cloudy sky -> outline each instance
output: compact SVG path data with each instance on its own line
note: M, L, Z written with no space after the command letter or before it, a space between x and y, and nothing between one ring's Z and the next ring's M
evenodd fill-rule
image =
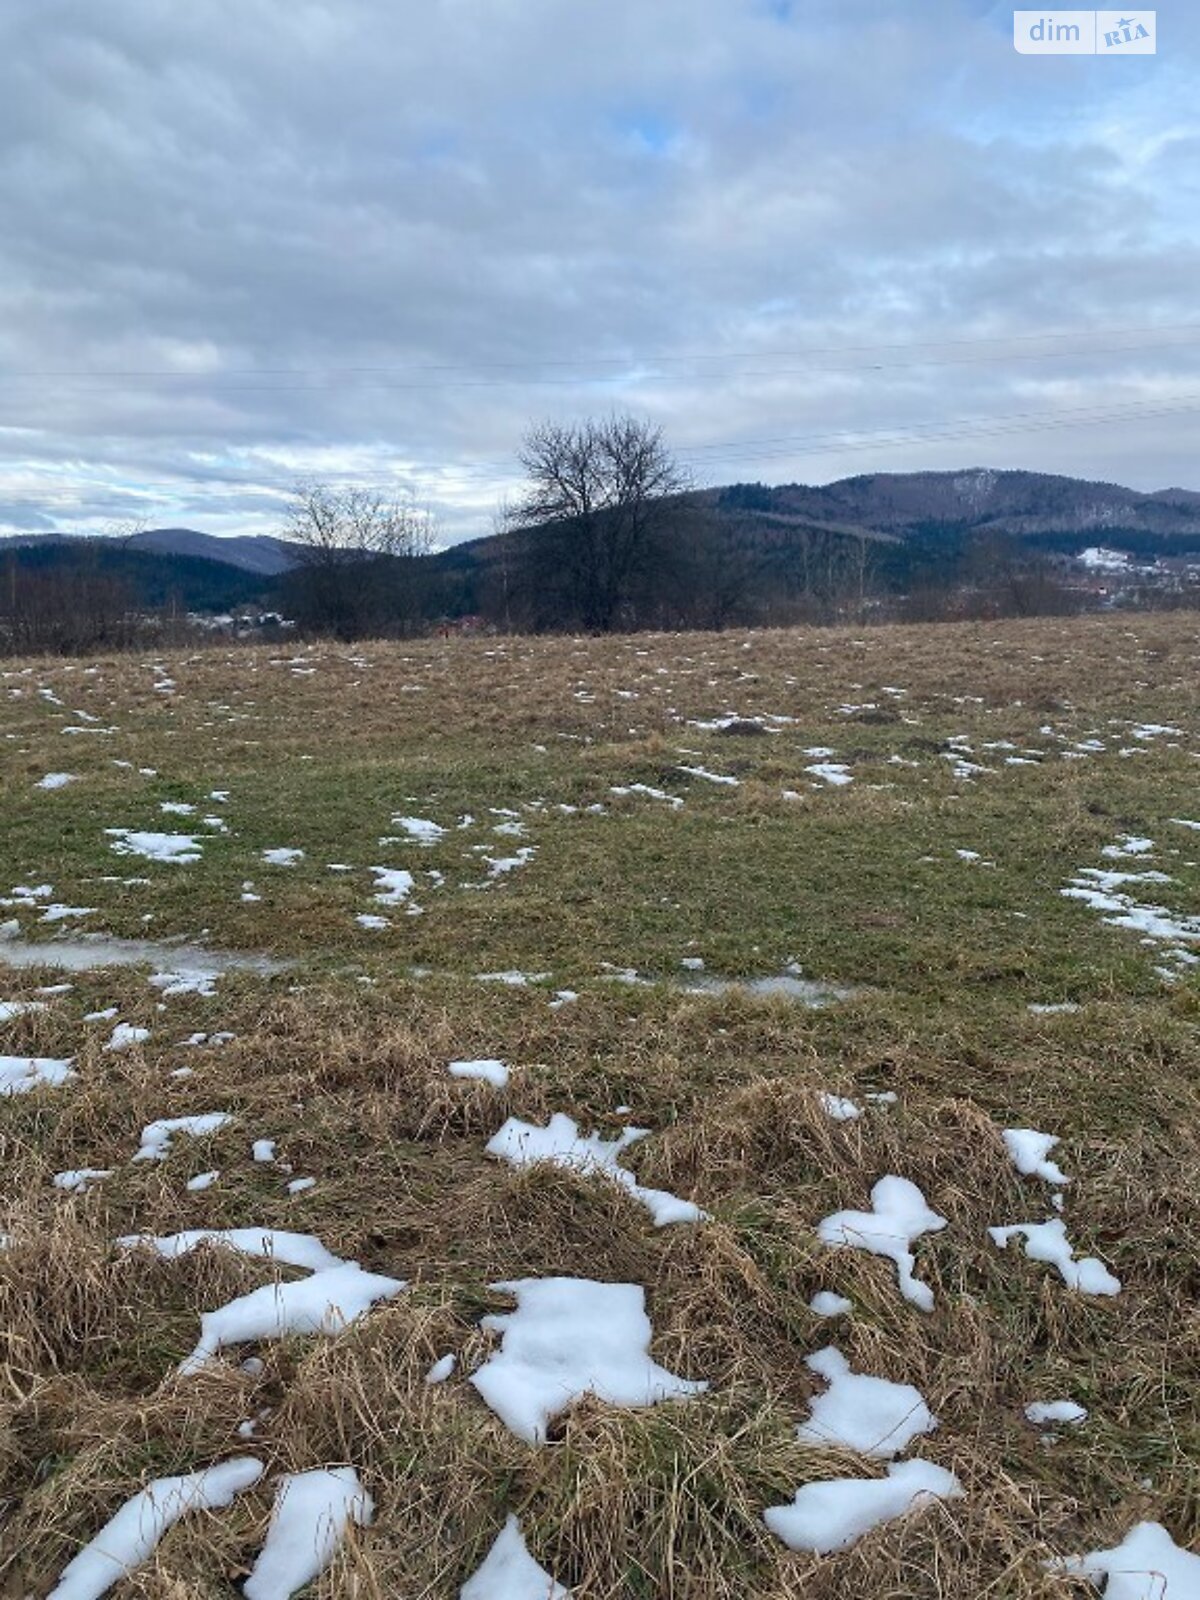
M0 8L0 529L100 531L135 521L225 533L275 531L294 480L311 475L410 493L435 511L447 541L489 531L497 501L518 482L514 455L529 421L627 409L654 419L699 482L825 480L861 471L1020 465L1150 486L1200 486L1200 123L1200 5L1182 0L1158 8L1158 55L1128 59L1021 56L1012 47L1012 11L985 0L408 0L39 0Z

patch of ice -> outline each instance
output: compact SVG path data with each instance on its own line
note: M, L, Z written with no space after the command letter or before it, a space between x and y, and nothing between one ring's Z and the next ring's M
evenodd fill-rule
M104 832L114 839L111 849L120 855L132 855L169 864L183 864L199 860L202 854L201 843L195 836L136 830L108 828Z
M995 1244L1004 1250L1013 1237L1023 1236L1025 1253L1030 1259L1055 1265L1066 1286L1085 1294L1105 1296L1114 1296L1120 1292L1121 1282L1095 1257L1076 1258L1066 1235L1065 1224L1060 1217L1041 1223L1027 1223L989 1228L989 1234Z
M1055 1163L1046 1159L1049 1153L1060 1141L1060 1137L1025 1128L1002 1129L1002 1139L1009 1154L1018 1171L1025 1175L1038 1176L1053 1184L1068 1184L1070 1180Z
M32 1091L40 1087L59 1087L75 1078L72 1068L72 1058L64 1059L0 1055L0 1097L7 1097Z
M451 1076L462 1079L477 1079L488 1083L497 1088L504 1088L509 1080L509 1069L502 1060L491 1058L486 1059L453 1061L449 1063L448 1070Z
M610 1405L644 1407L705 1392L708 1383L683 1380L652 1361L648 1353L653 1330L644 1308L644 1291L640 1285L597 1282L578 1278L558 1277L494 1283L493 1288L518 1299L516 1311L484 1317L481 1326L502 1336L502 1347L469 1380L514 1435L532 1444L544 1443L552 1419L589 1393Z
M98 1600L113 1584L149 1560L163 1536L183 1515L194 1510L213 1510L227 1507L239 1493L256 1483L264 1470L261 1462L253 1458L235 1458L188 1475L156 1479L127 1501L105 1526L68 1564L48 1600Z
M1200 1556L1179 1547L1161 1523L1143 1522L1134 1526L1119 1545L1111 1549L1094 1551L1085 1556L1061 1558L1049 1564L1052 1569L1089 1578L1097 1588L1103 1587L1105 1600L1196 1600L1200 1595Z
M947 1220L929 1208L920 1189L910 1181L900 1177L889 1175L880 1179L871 1190L872 1212L846 1210L832 1214L818 1224L817 1233L822 1242L832 1246L861 1249L893 1261L897 1270L898 1285L903 1296L924 1311L932 1311L933 1291L914 1277L915 1258L910 1247L917 1238L928 1232L938 1231L947 1226Z
M511 1513L483 1563L460 1590L460 1600L571 1600L572 1592L558 1583L530 1555L522 1537L518 1518Z
M175 1135L182 1134L193 1137L208 1137L233 1120L231 1114L224 1111L155 1120L142 1129L140 1146L133 1156L133 1161L166 1159Z
M791 1549L825 1554L849 1548L867 1533L909 1513L922 1501L960 1498L964 1491L953 1473L922 1460L890 1464L884 1479L840 1479L805 1484L797 1492L792 1505L771 1507L763 1513L768 1529Z
M619 1154L630 1145L646 1137L649 1130L627 1127L616 1140L606 1141L596 1134L582 1136L575 1121L564 1113L555 1113L545 1128L510 1116L485 1147L486 1153L518 1167L544 1162L587 1174L598 1173L619 1185L649 1210L656 1226L707 1220L708 1214L694 1204L665 1191L644 1187L618 1161Z
M903 1452L916 1436L934 1431L939 1423L916 1388L869 1375L852 1373L848 1360L831 1345L806 1358L806 1366L827 1381L829 1388L811 1401L810 1419L797 1428L797 1441L810 1446L847 1449L872 1458L891 1459Z
M285 1600L312 1581L328 1567L350 1524L367 1527L374 1516L374 1504L352 1467L342 1466L283 1475L277 1490L266 1541L242 1590L247 1600Z
M147 981L167 998L191 995L210 997L215 993L215 984L219 975L211 970L177 970L153 973Z

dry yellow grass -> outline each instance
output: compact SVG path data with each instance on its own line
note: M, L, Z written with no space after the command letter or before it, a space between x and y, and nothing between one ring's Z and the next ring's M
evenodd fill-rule
M117 1506L147 1481L252 1450L270 1473L222 1516L185 1519L122 1591L173 1600L231 1593L263 1541L275 1473L350 1462L377 1502L376 1524L349 1542L318 1587L326 1595L453 1597L513 1510L538 1560L582 1597L1036 1600L1082 1592L1043 1566L1052 1555L1116 1543L1137 1519L1162 1520L1182 1546L1200 1534L1197 990L1156 976L1157 953L1057 891L1123 834L1154 837L1164 903L1195 915L1200 877L1172 817L1192 817L1200 736L1196 626L1187 617L1102 618L918 629L586 640L468 640L305 650L301 673L259 649L163 657L177 693L155 693L147 660L15 663L0 681L5 824L0 885L42 883L119 934L185 935L292 959L279 977L228 976L211 995L161 999L137 969L78 974L72 991L2 1026L0 1052L75 1057L73 1084L0 1101L0 1160L9 1248L0 1250L0 1595L39 1594ZM584 1401L539 1449L513 1438L464 1379L496 1346L479 1317L509 1304L492 1282L555 1273L645 1285L656 1361L711 1388L702 1398L635 1413ZM807 1480L879 1470L794 1441L816 1383L803 1357L834 1341L859 1369L918 1386L942 1425L913 1452L954 1470L966 1492L828 1557L789 1554L761 1521ZM339 1336L263 1344L264 1369L175 1377L205 1310L289 1270L209 1249L170 1263L113 1249L121 1234L254 1225L297 1228L410 1289ZM712 1222L657 1230L631 1197L594 1177L487 1161L482 1147L508 1114L543 1123L556 1110L610 1133L629 1121L655 1130L627 1159L642 1180L697 1199ZM888 1263L819 1245L813 1226L891 1172L913 1179L950 1225L916 1250L937 1305L927 1317L899 1298ZM1047 1189L1011 1167L997 1130L1019 1124L1061 1133L1069 1236L1123 1279L1116 1300L1074 1295L1045 1267L989 1243L988 1225L1047 1217ZM856 986L854 998L829 1007L614 982L601 963L671 980L685 956L730 974L776 974L794 957L809 976ZM166 867L112 855L105 826L194 828L163 801L225 817L193 867ZM235 1120L203 1143L180 1139L165 1163L129 1163L144 1122L221 1108ZM1072 1396L1092 1415L1050 1447L1022 1417L1026 1401ZM423 916L377 906L370 865L412 869ZM146 1044L114 1055L84 1013L107 1006L153 1031ZM451 831L433 848L381 845L395 813L437 818ZM449 1080L447 1062L499 1056L515 1069L506 1090ZM264 1136L317 1187L297 1196L248 1147ZM819 1096L887 1091L898 1100L837 1124ZM729 713L792 719L759 738L692 727ZM488 882L476 846L537 849L528 865ZM119 732L70 737L43 687ZM853 770L853 785L830 790L804 772L822 745ZM62 974L0 969L0 998L26 998ZM115 1172L84 1195L55 1189L53 1174L85 1165ZM853 1317L825 1323L806 1304L823 1287L853 1298ZM987 775L956 778L946 741L964 735ZM523 989L476 982L475 974L512 968L552 975ZM682 796L682 808L610 791L634 781ZM449 1384L426 1386L429 1364L453 1350L460 1364ZM1142 722L1181 728L1124 758ZM1038 766L1004 768L1002 742L1043 752ZM78 773L78 783L47 795L31 785L51 769ZM516 811L526 836L495 835L491 806ZM304 848L296 869L268 869L262 849ZM742 779L737 789L686 776L685 763ZM180 1046L193 1029L236 1034L221 1046ZM1072 1014L1032 1015L1029 1001L1075 1001ZM353 918L384 910L392 926L370 933ZM1062 752L1092 738L1106 747L1073 761ZM211 1168L222 1176L200 1193L185 1180ZM580 998L556 1011L547 1002L564 985ZM16 907L29 935L55 933ZM252 1441L236 1430L269 1407Z

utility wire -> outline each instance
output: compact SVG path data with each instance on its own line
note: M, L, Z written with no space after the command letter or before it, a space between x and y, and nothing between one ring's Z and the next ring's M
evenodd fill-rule
M408 389L509 387L514 384L569 386L591 382L621 383L665 376L643 370L655 366L737 362L810 361L824 357L909 355L911 359L875 360L796 368L797 374L971 364L1012 360L1072 360L1174 349L1200 341L1200 323L1102 331L1092 336L1083 330L988 337L754 351L699 351L688 353L516 361L379 366L248 368L201 372L172 369L81 369L0 371L0 388L66 382L99 389L145 382L235 389L239 392L324 393L332 381L361 380L368 387ZM1152 335L1157 342L1107 344L1101 347L1042 351L1024 349L1027 345L1067 339L1126 339ZM432 383L387 381L406 373L449 374L481 371L508 371L519 375L507 378L450 378ZM550 368L571 368L566 376L519 376ZM980 353L944 356L916 352L973 349ZM769 369L747 376L786 375L786 369ZM587 376L600 368L621 367L623 371ZM252 381L266 378L284 380L267 384ZM983 346L1001 346L985 352Z

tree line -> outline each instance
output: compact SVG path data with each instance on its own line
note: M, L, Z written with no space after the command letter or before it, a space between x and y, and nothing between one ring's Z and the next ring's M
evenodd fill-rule
M523 486L516 500L497 509L493 537L441 550L433 517L414 503L365 487L310 481L297 484L282 533L295 559L292 569L258 593L260 602L281 610L306 635L340 638L407 636L463 626L501 631L620 631L1005 616L1077 610L1081 597L1066 588L1050 554L1009 539L932 526L899 541L852 528L833 529L775 514L769 488L740 484L721 491L697 492L655 425L626 414L573 422L545 422L528 429L519 451ZM12 555L0 559L0 647L11 653L80 652L152 644L183 623L178 603L139 604L132 580L97 551L43 570Z

